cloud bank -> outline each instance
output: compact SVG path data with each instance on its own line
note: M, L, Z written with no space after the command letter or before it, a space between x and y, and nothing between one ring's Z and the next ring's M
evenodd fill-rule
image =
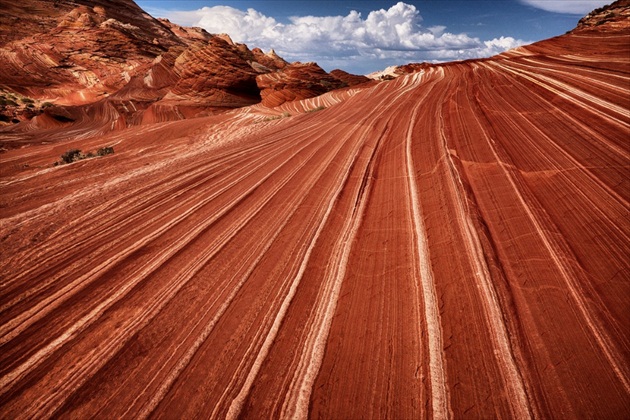
M227 6L204 7L193 11L163 11L159 14L177 23L188 26L199 26L211 33L228 33L234 41L245 43L251 48L259 47L265 50L273 49L289 61L315 61L328 70L340 68L358 73L365 73L382 69L391 65L417 61L443 61L490 56L521 45L526 42L509 37L502 37L484 41L466 34L455 34L447 32L445 26L433 26L425 29L421 24L422 18L415 6L399 2L387 10L383 9L370 12L364 19L359 12L352 11L346 16L296 16L289 18L289 23L282 23L251 8L245 11Z
M580 15L584 15L595 9L611 3L614 0L519 0L524 4L532 6L546 11L560 13Z

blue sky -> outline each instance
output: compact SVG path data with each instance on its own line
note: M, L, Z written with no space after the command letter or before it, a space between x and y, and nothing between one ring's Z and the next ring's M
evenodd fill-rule
M259 47L266 51L273 48L277 53L289 61L315 61L327 71L338 68L357 74L365 74L394 65L426 61L435 62L489 56L523 44L556 36L574 28L580 17L613 0L422 0L390 1L375 0L359 1L295 1L253 0L224 1L210 0L136 0L138 5L155 17L165 17L176 23L186 26L200 26L212 33L228 33L235 41L246 43L250 48Z

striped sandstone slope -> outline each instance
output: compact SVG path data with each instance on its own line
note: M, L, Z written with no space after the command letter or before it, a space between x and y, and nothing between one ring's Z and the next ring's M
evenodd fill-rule
M600 25L483 60L435 66L367 87L339 91L270 109L260 104L205 118L143 125L100 136L11 150L1 155L0 207L0 417L145 418L624 418L630 411L630 295L629 149L630 112L630 27L626 24ZM49 164L69 146L87 150L113 144L116 154L52 168Z

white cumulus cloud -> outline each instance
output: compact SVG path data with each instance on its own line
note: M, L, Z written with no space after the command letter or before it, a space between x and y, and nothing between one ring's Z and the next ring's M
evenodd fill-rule
M315 61L328 70L338 68L359 73L365 73L382 69L390 65L418 61L450 60L489 56L522 45L526 42L509 37L503 37L485 41L463 34L454 34L447 31L445 26L438 25L426 28L421 25L422 17L415 6L400 2L387 9L373 10L365 18L358 12L352 11L346 16L294 16L286 23L282 23L251 8L245 11L228 6L205 7L194 11L163 11L157 13L179 24L190 26L199 26L211 33L228 33L234 41L245 43L251 48L259 47L264 50L275 49L277 53L289 61Z
M595 9L611 3L614 0L519 0L523 3L546 11L560 13L580 15L585 15Z

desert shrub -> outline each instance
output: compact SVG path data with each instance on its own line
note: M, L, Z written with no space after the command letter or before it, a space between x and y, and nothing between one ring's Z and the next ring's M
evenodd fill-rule
M8 98L0 98L0 106L17 106L18 104L14 101Z
M83 158L84 157L79 149L72 149L67 151L66 151L61 157L63 163L71 163L79 160Z
M69 150L62 155L61 156L61 161L54 162L54 166L75 162L83 159L94 158L100 156L105 156L114 153L114 149L110 146L99 148L96 152L90 151L86 154L82 153L79 149L73 149Z
M98 156L103 156L115 153L113 147L109 146L107 146L99 149L98 148L97 155Z
M325 108L327 107L319 105L321 106L319 106L308 110L305 112L316 112L320 111L324 109L327 109Z
M24 97L26 98L21 98L21 102L25 104L33 104L34 102L34 100Z
M41 107L41 108L45 108L52 107L53 105L52 103L48 102L44 102Z
M292 115L290 113L285 111L281 115L271 116L264 119L264 121L269 121L276 120L289 117Z

